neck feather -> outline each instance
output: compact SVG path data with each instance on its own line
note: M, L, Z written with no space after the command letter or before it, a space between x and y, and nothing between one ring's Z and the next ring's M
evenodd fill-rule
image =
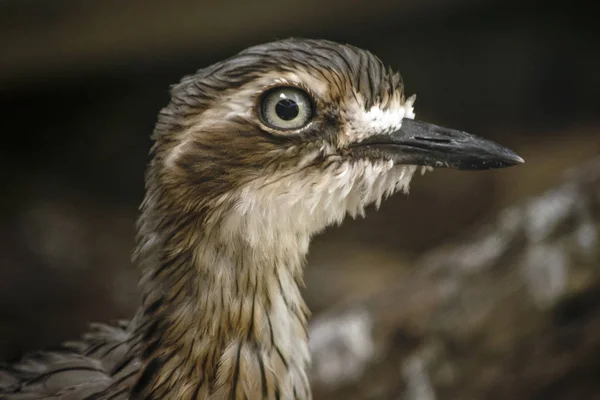
M302 268L309 241L308 235L295 234L259 245L247 241L242 232L222 234L222 221L200 228L196 220L164 218L158 224L147 209L141 220L141 240L137 255L143 269L142 287L144 294L142 308L138 316L136 330L141 339L142 369L132 394L145 398L205 398L209 399L266 398L287 398L310 399L310 393L306 372L309 362L307 339L308 310L301 296Z
M399 190L407 191L415 166L395 168L391 160L372 163L367 161L333 162L322 168L300 168L295 175L285 171L266 173L242 186L202 192L185 190L191 185L175 180L175 172L166 173L155 159L147 179L147 194L139 224L139 241L136 258L142 269L143 304L134 324L136 337L139 341L142 367L132 390L132 398L155 399L266 399L291 398L306 400L311 398L307 376L309 357L307 334L308 310L301 296L302 269L310 237L330 225L341 222L345 214L362 214L366 205L374 203L378 205L383 197Z

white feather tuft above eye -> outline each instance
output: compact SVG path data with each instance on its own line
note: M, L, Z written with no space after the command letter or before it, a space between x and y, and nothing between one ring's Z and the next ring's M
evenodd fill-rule
M386 106L376 104L365 111L364 102L361 96L357 95L358 102L351 102L347 109L343 114L343 118L348 122L342 139L343 144L354 141L359 141L373 135L385 133L390 133L401 128L403 119L414 119L415 116L413 104L416 99L416 94L403 101L396 99Z

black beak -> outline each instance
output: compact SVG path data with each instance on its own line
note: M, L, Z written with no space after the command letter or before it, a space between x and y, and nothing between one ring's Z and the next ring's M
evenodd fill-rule
M356 150L390 157L398 164L453 168L465 170L478 170L507 167L525 162L522 158L512 151L493 142L461 131L445 128L419 121L404 118L400 129L391 133L372 136L352 146Z

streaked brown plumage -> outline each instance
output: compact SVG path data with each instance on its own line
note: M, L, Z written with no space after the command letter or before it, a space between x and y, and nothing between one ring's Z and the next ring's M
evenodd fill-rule
M141 270L142 305L132 321L96 326L78 342L66 343L63 351L36 353L0 370L0 399L311 399L306 371L309 365L306 328L309 312L301 297L302 267L311 235L340 220L347 214L362 214L365 207L398 190L406 190L417 165L479 169L512 165L522 160L506 149L463 133L411 122L413 98L405 99L399 75L389 72L374 55L354 47L325 41L290 39L253 47L186 78L172 88L172 101L160 113L153 137L152 159L146 177L146 194L138 226L138 242L134 257Z

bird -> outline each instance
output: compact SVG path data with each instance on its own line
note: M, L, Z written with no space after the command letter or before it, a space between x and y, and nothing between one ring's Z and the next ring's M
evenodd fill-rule
M18 362L0 366L0 400L49 399L72 400L131 399L189 399L220 400L288 399L307 400L312 398L308 373L310 366L307 325L311 314L302 297L303 269L311 237L348 217L364 216L366 207L377 206L395 192L408 192L410 181L417 171L438 168L481 170L512 166L524 162L516 153L488 139L414 119L415 96L405 96L402 77L369 52L354 46L326 40L291 38L253 46L184 78L170 89L170 102L158 113L145 178L145 196L140 207L133 261L140 270L141 303L132 320L93 324L79 340L67 342L55 349L27 354Z

